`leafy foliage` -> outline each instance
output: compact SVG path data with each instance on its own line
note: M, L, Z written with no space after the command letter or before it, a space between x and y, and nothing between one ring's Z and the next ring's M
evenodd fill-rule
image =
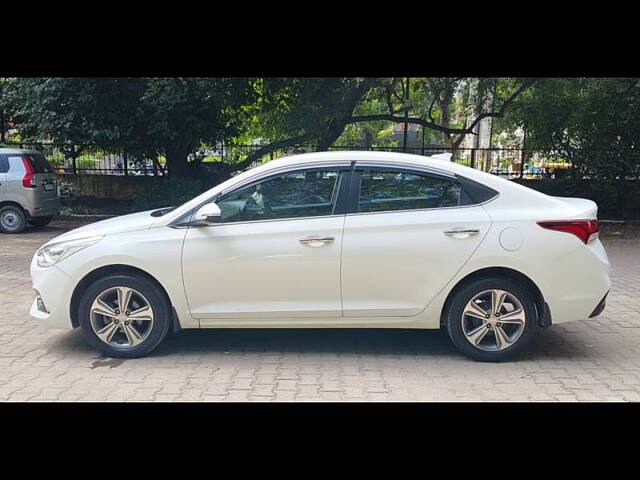
M511 130L516 126L523 126L527 133L526 148L540 150L565 158L573 163L580 173L596 177L611 177L631 175L640 171L640 78L587 78L565 79L544 79L522 97L501 123L499 128Z
M56 142L78 146L119 147L135 158L156 157L158 153L166 156L173 174L182 175L186 172L187 156L203 142L211 142L236 136L243 125L243 117L236 111L243 105L252 101L254 93L250 79L222 78L205 79L195 78L19 78L10 80L6 98L15 119L21 126L22 137L40 139L44 137ZM80 152L76 150L69 153L72 158L79 156Z

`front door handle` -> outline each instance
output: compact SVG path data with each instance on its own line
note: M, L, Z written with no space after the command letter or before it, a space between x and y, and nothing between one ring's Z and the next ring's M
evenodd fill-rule
M334 242L335 238L330 236L311 236L303 238L298 241L303 244L312 247L317 247L332 243Z
M459 227L461 228L455 228L450 230L444 231L444 234L448 236L453 236L456 238L465 238L469 236L473 236L479 234L479 229L471 229L465 228Z

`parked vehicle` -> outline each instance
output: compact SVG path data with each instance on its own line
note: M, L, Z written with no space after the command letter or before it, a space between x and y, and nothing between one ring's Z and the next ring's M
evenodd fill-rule
M438 158L383 152L323 152L278 159L234 177L178 207L137 213L84 226L49 241L33 256L31 273L36 294L30 313L39 322L62 328L81 328L88 343L111 357L135 357L151 353L169 332L197 328L373 328L446 329L456 347L464 354L482 361L507 360L523 350L539 329L600 314L610 287L608 257L598 237L597 205L590 200L551 197L512 182Z
M48 224L58 212L60 207L60 200L57 190L56 177L50 164L41 153L33 150L24 150L5 148L0 148L0 231L4 233L19 233L25 230L28 224L39 227Z

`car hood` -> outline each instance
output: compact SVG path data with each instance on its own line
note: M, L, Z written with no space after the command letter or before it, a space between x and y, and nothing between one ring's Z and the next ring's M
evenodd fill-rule
M107 235L149 228L157 221L159 217L153 217L150 213L157 209L120 216L92 223L75 229L65 233L46 243L56 243L62 241L72 240L94 236Z

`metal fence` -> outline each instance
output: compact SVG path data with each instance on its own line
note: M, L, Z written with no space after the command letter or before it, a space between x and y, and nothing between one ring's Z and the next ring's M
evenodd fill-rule
M449 149L435 145L420 147L372 146L367 147L347 145L329 147L329 151L351 150L400 152L428 156L443 153L450 153L452 161L487 172L509 178L555 178L567 173L572 168L570 163L538 152L511 148L499 148ZM92 147L64 145L48 143L32 143L22 142L7 145L12 147L34 149L44 153L58 174L85 174L139 176L165 176L169 174L165 158L159 155L153 158L132 155L120 149L100 149ZM249 154L255 152L262 145L230 145L218 144L218 147L198 149L189 156L189 161L207 164L218 162L234 163L244 161ZM315 151L315 146L303 145L269 152L246 167L251 168L273 159L295 154Z

